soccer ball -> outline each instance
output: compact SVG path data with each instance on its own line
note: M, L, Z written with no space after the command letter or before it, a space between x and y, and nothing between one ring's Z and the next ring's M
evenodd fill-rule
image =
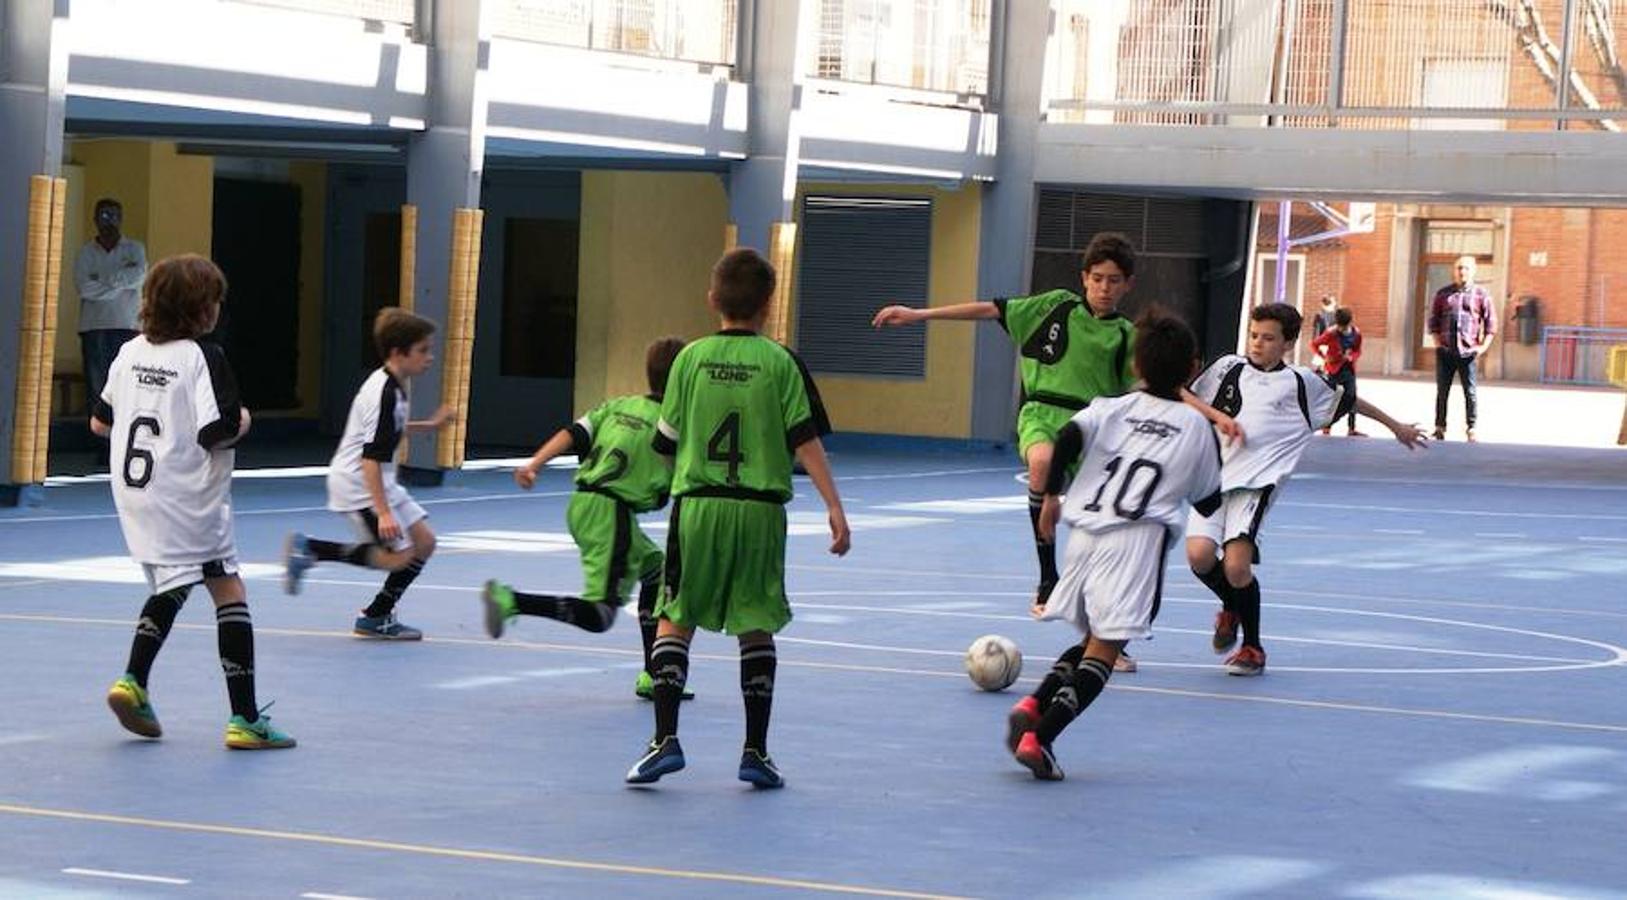
M1021 673L1022 655L1016 644L1008 638L998 635L986 635L976 639L967 650L965 658L966 671L972 682L983 691L1001 691L1015 683Z

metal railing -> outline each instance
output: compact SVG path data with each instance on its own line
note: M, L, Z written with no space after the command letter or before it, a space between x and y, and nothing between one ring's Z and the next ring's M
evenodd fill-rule
M733 67L737 62L738 0L483 0L491 4L493 36L597 50L620 52L655 58Z
M1627 39L1627 24L1614 15L1613 0L1055 0L1058 15L1047 53L1046 91L1049 121L1259 125L1326 128L1438 129L1575 127L1616 131L1627 118L1627 72L1617 48Z
M807 76L819 79L862 83L981 98L987 94L994 0L805 0L803 31L817 44L808 57Z
M1610 364L1612 349L1627 344L1627 328L1611 328L1556 326L1545 326L1543 330L1539 359L1540 380L1544 383L1607 386L1612 384Z
M234 0L238 2L254 5L276 7L394 23L414 24L416 19L415 0Z

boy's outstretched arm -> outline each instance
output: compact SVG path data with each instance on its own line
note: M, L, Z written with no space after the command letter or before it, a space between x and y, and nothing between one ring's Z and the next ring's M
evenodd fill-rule
M1228 445L1234 443L1241 445L1244 441L1245 435L1240 425L1230 416L1216 409L1195 395L1192 391L1184 387L1181 390L1181 400L1202 414L1227 438Z
M406 425L406 430L410 432L418 432L439 430L455 413L451 406L443 404L428 420L409 421Z
M796 459L806 471L827 508L832 540L830 553L840 556L846 555L851 545L851 534L837 489L821 442L817 437L799 445L795 452Z
M1415 424L1401 423L1374 405L1358 398L1355 404L1356 411L1362 415L1376 420L1385 425L1399 441L1410 449L1414 449L1426 446L1423 430Z
M918 308L901 305L889 305L878 311L872 321L872 327L897 326L933 319L972 320L997 319L1001 315L995 302L976 301L947 306Z
M541 446L526 463L514 471L514 480L521 488L529 490L534 487L538 473L547 462L576 446L578 439L572 427L560 430Z

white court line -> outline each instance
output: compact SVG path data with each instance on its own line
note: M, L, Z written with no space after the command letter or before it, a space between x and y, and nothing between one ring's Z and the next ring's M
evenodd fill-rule
M1359 484L1381 484L1403 486L1452 489L1464 487L1539 490L1619 491L1627 491L1627 486L1607 483L1583 483L1499 481L1489 483L1479 482L1452 482L1349 476L1316 472L1296 472L1293 476L1294 481L1314 481Z
M187 879L104 870L73 867L69 867L59 870L65 874L141 882L172 885L186 885L192 883Z
M1627 538L1585 536L1581 536L1575 539L1582 542L1607 543L1627 543Z
M1439 515L1443 514L1506 519L1543 519L1609 521L1627 521L1627 515L1545 513L1457 509L1449 507L1407 507L1376 505L1357 505L1342 503L1321 503L1283 500L1273 506L1337 510L1342 512L1355 511Z
M1370 530L1376 533L1398 535L1404 535L1415 536L1422 535L1426 532L1420 529L1396 529L1374 528Z
M1288 885L1315 877L1329 869L1328 865L1304 860L1240 855L1218 855L1193 858L1159 865L1155 871L1121 879L1093 881L1090 894L1098 896L1155 897L1179 897L1183 900L1227 900L1275 891L1283 893ZM1300 895L1311 895L1315 891L1301 890Z
M307 900L370 900L370 898L328 893L316 892L306 892L298 896Z
M1474 537L1487 538L1510 539L1524 539L1528 536L1523 533L1501 532L1488 532L1486 533L1475 533Z
M455 497L422 499L416 501L422 506L565 497L571 496L575 491L529 492L517 490L513 493L477 495L469 497ZM117 513L104 513L58 516L41 516L10 518L0 517L0 525L31 523L42 523L88 521L118 519ZM325 505L311 506L253 509L234 509L233 516L278 515L312 512L332 512Z

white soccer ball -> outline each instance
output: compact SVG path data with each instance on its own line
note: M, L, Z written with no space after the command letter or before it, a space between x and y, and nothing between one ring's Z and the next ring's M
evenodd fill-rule
M972 682L979 688L986 691L1001 691L1015 683L1021 673L1022 655L1015 642L1001 635L986 635L976 639L967 650L965 660L966 671Z

